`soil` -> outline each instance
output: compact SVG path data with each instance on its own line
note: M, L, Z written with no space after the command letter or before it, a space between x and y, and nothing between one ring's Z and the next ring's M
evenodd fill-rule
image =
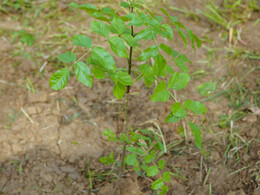
M101 172L109 169L98 161L100 157L108 154L112 151L121 151L115 145L107 141L101 132L108 128L119 134L123 128L123 120L122 103L114 98L112 93L113 89L111 81L107 80L103 81L95 80L92 89L85 87L77 82L74 76L70 78L68 86L63 90L57 92L50 89L48 81L53 72L62 65L58 63L56 57L59 53L72 49L81 52L74 48L66 48L66 42L56 39L57 34L62 35L62 28L71 28L70 34L65 36L65 41L79 29L89 33L83 25L89 25L89 21L84 21L85 14L80 15L68 9L65 3L59 3L57 11L44 8L38 18L29 24L35 28L24 27L26 20L21 16L27 10L14 11L12 8L8 14L0 13L0 139L0 194L16 195L55 194L59 195L66 194L111 194L115 183L108 178L101 179L96 176L91 180L88 176L95 171ZM165 124L164 119L170 111L170 103L153 103L149 101L154 88L148 89L142 84L137 84L132 89L141 95L131 97L129 107L129 120L132 127L136 128L144 122L152 120L159 124L168 143L180 142L170 149L167 156L163 156L168 169L177 175L171 179L168 195L202 194L237 195L251 194L256 195L260 193L259 166L260 149L259 134L259 107L251 100L242 110L248 110L248 115L235 122L232 127L220 128L219 123L219 117L224 114L230 114L235 112L234 108L230 107L230 99L226 96L220 96L205 103L208 110L206 117L189 116L192 120L196 120L202 127L203 145L208 157L203 156L195 146L191 132L189 130L186 142L176 129L183 124ZM204 70L205 76L198 79L194 78L187 88L179 93L178 98L183 100L191 98L198 101L202 99L197 90L200 84L207 81L213 81L217 83L219 92L227 89L229 81L239 78L252 68L258 67L255 71L251 72L240 84L259 95L259 69L260 61L242 58L235 59L224 48L228 48L228 42L222 40L222 36L226 31L217 26L213 25L200 15L199 21L175 11L170 11L173 15L177 15L183 23L204 39L204 45L213 48L222 48L216 51L212 57L206 47L199 48L196 53L189 46L186 50L177 36L172 44L178 51L185 53L193 63L189 67L191 72ZM242 48L248 51L257 52L260 48L260 25L255 23L255 19L260 17L260 11L255 11L251 19L239 25L242 30L241 36L246 45L236 42L233 48ZM154 194L148 187L153 181L148 178L141 178L130 172L121 179L116 194L121 195ZM24 28L29 32L36 33L36 47L26 47L25 52L33 54L31 58L26 58L19 55L14 55L14 51L24 46L16 40L13 44L11 34ZM203 9L203 0L194 0L194 4L187 0L180 1L168 1L169 5L192 10ZM33 84L35 92L28 90L28 78ZM39 73L40 68L44 65L44 71ZM126 62L117 60L118 65ZM28 11L27 17L34 14ZM236 140L237 145L233 144L232 140ZM42 53L37 56L38 51Z

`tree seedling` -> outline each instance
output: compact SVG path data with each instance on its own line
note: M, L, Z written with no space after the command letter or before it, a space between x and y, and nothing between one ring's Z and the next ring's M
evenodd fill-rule
M100 45L97 44L93 45L92 39L83 34L79 34L72 37L72 43L77 46L83 47L87 50L81 57L77 58L73 52L69 51L58 56L58 59L66 64L66 67L55 72L50 78L49 83L52 89L57 90L63 89L66 85L71 74L73 72L79 82L88 87L92 87L93 77L97 79L111 78L114 84L113 94L118 100L124 99L124 129L120 135L116 135L109 128L102 133L109 138L108 140L118 143L122 148L121 161L116 160L112 151L109 156L100 157L100 161L105 164L116 164L118 167L118 178L121 178L122 173L125 169L135 171L138 176L147 177L152 177L155 181L151 184L151 188L161 194L165 194L168 190L167 184L170 180L171 172L167 171L163 171L166 165L164 160L160 159L163 153L167 152L165 141L161 130L156 131L151 129L141 129L133 130L130 126L128 120L128 107L130 88L138 82L143 82L147 87L151 88L155 85L154 93L149 97L152 102L167 102L171 97L174 102L171 107L171 111L165 119L165 123L175 123L181 120L186 120L195 138L195 145L204 153L202 146L201 130L197 125L187 119L187 112L192 112L196 114L205 114L207 110L202 103L188 99L183 103L179 102L173 92L184 89L190 81L190 76L186 64L191 62L184 54L180 54L167 44L158 42L158 36L172 42L175 30L179 34L180 38L184 43L186 48L189 39L193 49L201 46L201 42L197 36L189 29L179 22L177 17L170 16L165 9L161 9L162 16L157 16L150 11L141 0L130 0L126 1L122 1L120 5L125 10L130 10L127 14L122 16L118 15L114 9L107 7L100 9L91 4L79 5L75 3L70 4L71 7L83 10L96 20L91 21L90 25L93 32L101 36L103 40ZM113 57L106 48L101 46L103 42L108 42L113 53L126 61L126 66L118 67ZM141 47L144 40L154 44L146 48ZM134 57L134 52L142 51L138 57ZM133 71L139 75L132 75ZM170 57L170 61L165 59ZM133 61L138 62L134 65ZM152 63L148 63L149 59Z

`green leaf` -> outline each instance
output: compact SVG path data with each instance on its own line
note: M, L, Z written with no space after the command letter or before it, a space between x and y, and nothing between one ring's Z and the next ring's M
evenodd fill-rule
M153 182L151 187L153 190L157 190L161 188L164 184L163 180L161 179L157 179L157 180Z
M175 113L181 109L181 103L179 102L177 102L173 104L171 108L171 110L174 114Z
M152 162L152 160L151 155L147 154L148 155L145 155L143 162L143 163L147 163L148 164ZM145 169L145 171L146 171L146 170Z
M166 83L163 81L161 81L156 87L154 93L150 98L151 98L151 101L156 102L164 102L168 101L168 100L170 97L170 93L167 89Z
M128 3L123 1L123 2L120 3L120 6L125 8L129 8L130 6Z
M32 46L34 43L34 35L29 33L22 30L20 31L18 31L22 33L20 40L21 40L21 43L25 44L25 42L28 46Z
M171 112L177 117L182 119L185 118L186 114L186 110L185 109L181 107L181 103L177 102L173 104L171 108Z
M166 117L165 122L170 123L174 123L180 121L180 119L182 119L186 117L186 110L183 108L182 108L180 103L178 102L176 102L176 103L172 105L171 109L171 113Z
M187 29L188 38L190 39L192 46L192 47L195 51L194 41L195 41L193 36L193 32L189 29Z
M91 21L91 27L92 31L97 33L105 37L106 38L108 38L110 31L109 32L109 27L105 24L101 22L97 21Z
M102 157L99 159L101 163L106 164L113 164L115 162L114 157L114 155L112 151L109 156L106 156Z
M127 50L125 45L123 41L120 37L116 36L112 36L114 37L110 37L108 41L109 41L111 48L112 51L116 53L119 57L126 57L127 59L128 55Z
M170 180L170 172L164 172L163 176L163 180L166 182L169 182Z
M113 58L105 48L99 47L97 47L97 46L93 48L91 58L91 62L95 65L99 65L105 69L106 70L112 71L116 69L115 62Z
M193 101L189 99L190 100L188 100L184 103L183 108L187 109L195 113L196 114L203 114L205 115L207 111L206 107L202 103L197 101Z
M124 85L127 86L131 85L133 84L131 76L127 73L122 71L117 71L119 72L116 72L117 77L119 82Z
M195 47L194 42L196 42L198 48L202 47L201 46L201 40L189 29L187 29L188 37L190 39L192 46L192 47L195 51Z
M186 48L187 46L186 34L178 27L180 26L176 26L176 28L183 41L185 45Z
M195 140L195 144L203 153L205 156L205 153L202 148L202 142L201 131L199 127L195 124L189 121L188 122L191 129Z
M174 89L179 90L185 88L190 80L190 78L189 74L185 73L182 73L174 72L171 76L168 82L168 87Z
M168 193L168 187L165 185L162 186L162 190L161 194L158 195L162 195L166 193L167 191Z
M181 118L179 118L175 116L171 113L166 117L165 122L168 123L175 123L181 120L179 119Z
M101 12L104 14L111 16L111 17L115 15L116 14L114 10L114 9L106 7L105 7L101 9Z
M50 85L52 89L57 90L63 89L66 85L67 84L70 72L71 71L67 68L62 68L64 69L61 69L57 71L53 74L52 75L49 80L49 85Z
M145 29L141 31L137 33L137 34L134 38L135 41L137 42L143 39L146 40L153 39L153 34L149 29Z
M201 96L207 96L211 94L212 92L216 90L216 84L215 84L211 82L206 82L204 83L200 85L199 84L198 90Z
M120 17L116 16L115 15L114 19L113 19L111 24L110 27L111 32L116 33L119 35L124 33L126 31L126 27L124 22Z
M166 61L164 57L160 54L159 53L155 60L154 66L153 67L153 71L154 75L159 76L167 76L166 71Z
M105 73L100 67L96 66L95 65L92 69L92 72L95 78L100 79L101 79L105 78L106 74Z
M147 176L151 177L156 175L160 172L159 171L157 166L152 166L148 168L146 172L147 174Z
M128 26L134 26L139 27L143 25L144 24L144 20L137 16L135 16L128 24Z
M156 20L154 21L154 19L150 18L147 14L143 13L139 13L138 19L139 17L143 22L144 23L149 24L150 21L153 21L157 24L158 24L158 21Z
M156 157L155 150L152 150L150 153L152 159L153 161Z
M144 50L144 52L142 52L140 56L139 56L137 60L141 61L145 61L154 56L157 56L159 51L158 48L159 47L154 45Z
M60 54L58 57L59 60L65 63L76 61L76 57L75 54L70 51L67 52L63 54Z
M164 169L165 165L165 161L163 160L159 160L158 163L158 168L163 169Z
M79 35L81 34L77 35L76 35L72 37L72 41L74 45L79 45L83 47L91 48L92 46L92 40L88 37L84 35Z
M164 8L161 8L161 10L172 22L173 23L177 22L178 18L177 20L177 17L171 17Z
M116 134L113 132L111 132L113 131L107 128L107 130L102 132L103 135L108 137L108 141L112 141L111 140L115 142L116 140L117 142Z
M163 16L157 16L152 13L149 9L146 9L149 14L159 23L161 23L163 20Z
M166 54L171 55L172 51L172 48L170 46L166 45L163 43L161 44L160 44L159 48L163 50Z
M148 77L144 77L144 82L147 87L150 88L152 84L155 80L156 78L154 76L150 78Z
M143 64L139 66L139 71L140 69L141 73L145 74L143 75L148 78L153 77L153 69L150 65L146 64Z
M98 11L96 7L94 5L90 4L78 5L77 3L73 2L74 3L70 3L69 6L80 9L84 10L88 13L90 14L94 12Z
M130 152L132 152L132 153L137 151L137 148L135 147L126 147L126 150Z
M98 11L98 12L91 13L90 15L95 18L102 21L106 21L107 22L111 20L108 18Z
M178 52L174 50L169 46L162 43L163 44L160 44L159 48L163 50L166 54L170 55L174 58L178 56L180 54Z
M183 54L179 55L175 60L174 58L174 61L177 67L178 66L181 70L182 72L187 73L188 71L188 69L185 64L186 62L190 62L191 64L191 61L187 58L185 54Z
M174 72L173 68L169 65L166 65L166 70L169 74L173 74Z
M126 161L125 162L129 165L134 165L137 160L136 159L136 155L137 154L133 153L131 154L126 157Z
M130 47L133 46L139 46L139 43L138 45L131 34L122 34L122 37Z
M92 87L93 79L91 73L91 72L88 66L86 66L86 64L80 61L75 64L75 74L79 82L85 85L85 86Z
M125 86L120 83L118 83L114 86L113 91L113 93L116 98L120 100L121 100L125 93Z
M193 33L193 38L194 38L198 48L202 47L201 46L201 40L194 34Z
M136 17L136 14L134 13L130 13L126 15L121 17L122 20L125 21L129 21Z
M170 40L173 40L173 31L170 25L166 24L162 24L161 26L163 27L164 31L165 37Z

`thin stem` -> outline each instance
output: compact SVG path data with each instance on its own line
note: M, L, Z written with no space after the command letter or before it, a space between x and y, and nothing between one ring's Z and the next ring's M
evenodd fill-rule
M124 110L125 108L124 117L124 133L127 133L128 131L128 106L129 98L130 86L127 86L126 89L125 104ZM124 158L125 158L126 148L126 141L123 146L123 150L121 160L121 164L119 172L119 178L121 178L121 174L123 170ZM133 47L131 46L130 48L128 64L128 74L131 75L132 61ZM131 27L131 33L132 37L134 34L134 30L132 25ZM133 7L131 7L130 10L131 13L133 13Z
M124 128L123 132L126 133L128 132L128 104L129 98L130 86L126 86L126 92L124 106ZM124 165L124 160L126 153L126 147L127 143L125 142L124 142L122 154L121 159L121 163L120 168L118 172L118 180L122 179L121 178L121 175L123 171ZM131 75L132 59L133 47L131 46L130 48L128 64L128 74ZM118 181L114 189L113 194L114 195L115 195L116 191L118 187ZM131 27L131 33L132 37L134 34L134 30L132 25ZM130 10L130 12L133 13L133 8L131 5Z
M176 102L178 102L177 98L169 91L171 96L175 101Z

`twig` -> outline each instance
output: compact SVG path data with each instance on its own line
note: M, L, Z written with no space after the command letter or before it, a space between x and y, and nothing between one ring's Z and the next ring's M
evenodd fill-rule
M34 122L31 118L22 107L20 109L22 112L31 123L33 124Z

